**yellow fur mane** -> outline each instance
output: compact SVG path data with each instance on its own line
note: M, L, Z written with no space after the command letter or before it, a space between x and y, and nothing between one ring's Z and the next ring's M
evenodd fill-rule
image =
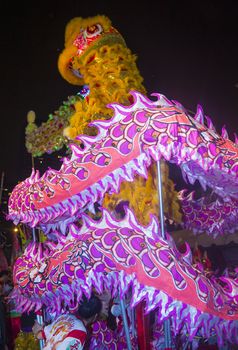
M75 114L71 117L69 126L65 131L65 135L73 140L77 135L85 133L91 133L87 126L89 122L98 119L106 119L112 116L113 111L105 106L113 101L126 105L131 104L129 90L136 90L145 93L145 90L142 84L143 79L140 75L135 63L136 57L132 55L129 49L117 44L113 46L106 45L97 50L90 51L90 55L94 55L94 60L87 65L87 57L84 57L84 64L77 67L77 60L74 61L74 69L79 69L84 78L84 83L90 86L90 97L82 103L79 101L75 106L76 110Z
M95 134L95 129L87 127L91 121L99 119L109 119L112 115L113 111L105 106L110 103L115 102L127 105L133 103L130 99L130 90L136 90L143 93L147 92L142 84L143 80L136 65L136 61L137 57L127 48L120 34L108 42L98 43L86 49L82 55L78 56L75 48L73 44L76 36L79 32L79 28L83 29L96 23L100 23L104 28L104 30L109 30L112 22L104 16L98 16L87 19L77 18L70 21L66 28L65 43L66 47L59 58L59 71L66 80L73 84L88 84L90 91L90 95L85 101L78 101L75 105L75 112L71 117L69 121L69 125L64 131L64 135L73 140L78 134ZM106 194L103 205L113 211L120 201L128 201L136 216L141 223L146 224L149 222L151 214L158 215L159 210L158 199L157 180L156 166L152 165L148 172L148 180L137 176L132 183L122 182L119 194ZM177 193L172 182L168 177L168 167L164 162L163 171L164 184L163 188L165 203L164 202L165 213L176 221L180 221L179 207L176 198ZM73 70L81 74L82 78L73 75L68 66L69 59L71 62Z

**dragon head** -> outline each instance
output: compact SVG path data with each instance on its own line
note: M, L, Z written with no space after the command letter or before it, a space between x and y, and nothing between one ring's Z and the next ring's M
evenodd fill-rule
M80 17L73 18L66 27L65 36L65 48L59 57L58 64L59 70L62 76L70 83L76 85L82 85L86 83L84 75L82 73L83 67L88 64L97 59L96 52L106 45L109 46L117 44L126 47L125 41L119 32L111 25L111 21L105 16L97 16L84 19Z

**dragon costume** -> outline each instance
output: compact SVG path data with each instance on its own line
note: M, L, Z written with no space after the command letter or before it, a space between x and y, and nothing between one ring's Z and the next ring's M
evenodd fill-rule
M125 208L125 215L120 219L106 209L102 209L101 217L93 218L88 215L88 211L94 211L95 203L103 203L105 196L114 196L126 182L128 188L135 186L137 177L150 183L151 165L163 159L179 166L185 178L191 183L199 181L202 186L211 188L220 207L210 200L204 206L205 200L198 203L181 193L187 226L193 228L198 222L199 230L206 230L213 234L222 233L236 217L236 209L232 212L234 217L223 217L223 223L211 227L205 212L213 207L213 223L216 217L215 211L226 212L226 206L235 208L238 195L237 171L238 167L238 145L230 141L225 133L220 136L215 130L210 120L199 106L195 117L190 116L184 107L158 93L153 94L153 99L146 97L143 91L131 90L122 101L116 101L107 105L109 119L100 118L90 124L91 136L87 126L82 123L83 130L77 129L80 115L88 116L80 107L88 106L87 98L79 106L75 105L75 112L69 120L65 133L88 132L79 136L70 144L71 156L65 158L59 170L48 169L41 177L34 169L30 177L16 186L10 196L8 218L16 224L20 223L41 229L48 238L43 242L31 242L14 266L14 279L15 287L12 297L16 298L19 309L24 311L44 309L57 314L75 310L84 293L88 297L93 289L100 293L105 289L110 290L113 296L124 297L127 293L131 294L130 308L145 302L145 313L155 312L158 323L170 318L172 334L193 339L198 333L206 338L215 333L220 345L224 340L238 344L237 280L226 277L210 278L193 266L189 246L183 254L179 252L171 237L162 237L158 220L151 210L149 225L141 225L141 219L131 209ZM120 35L112 29L106 27L102 32L103 23L96 17L97 26L93 26L91 20L74 19L66 31L66 53L59 59L60 71L70 82L82 84L81 80L85 73L95 78L95 66L98 59L97 52L105 53L101 41L106 40L102 33L109 31L108 50L113 52L110 42L118 41L116 46L124 45ZM90 93L98 94L104 87L98 82L99 86L90 87ZM78 20L81 24L81 31L68 30ZM203 207L203 215L193 214L199 205ZM116 97L116 89L112 89L112 96ZM151 186L150 191L157 191L156 186ZM62 62L68 65L65 72ZM90 51L84 55L85 48ZM101 112L94 115L101 116Z
M142 84L143 80L136 65L136 57L126 45L125 41L119 32L111 25L111 21L105 16L98 16L85 19L78 17L73 19L67 24L65 34L65 48L59 57L58 65L61 75L70 83L79 86L79 93L75 96L70 96L54 114L50 114L48 121L38 128L34 122L35 118L31 111L28 116L28 125L26 129L26 148L33 156L37 156L55 151L68 144L68 140L75 140L76 136L85 133L89 135L95 135L96 129L90 126L91 122L99 119L106 120L112 118L112 110L108 107L108 103L117 102L129 106L132 101L130 91L135 90L143 93L147 92ZM150 168L147 182L141 177L136 178L132 184L123 183L120 189L120 193L109 196L106 194L104 198L104 205L112 211L121 201L130 202L130 206L142 223L147 224L151 213L158 214L157 176L156 165ZM180 223L181 215L173 182L169 179L167 166L163 164L164 208L168 218Z

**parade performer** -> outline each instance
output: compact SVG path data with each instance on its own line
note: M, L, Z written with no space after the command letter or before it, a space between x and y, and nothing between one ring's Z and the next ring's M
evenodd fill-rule
M49 325L44 327L38 324L34 324L33 331L38 339L44 339L45 343L44 350L64 350L69 349L82 350L86 339L86 330L82 322L73 315L61 315L54 321Z
M44 339L45 344L44 346L44 350L65 350L69 349L82 350L84 346L87 336L87 332L86 327L96 320L100 313L102 308L102 303L98 297L92 294L88 301L85 297L80 304L77 312L75 315L71 314L64 314L57 317L50 324L45 326L41 325L36 321L33 327L33 332L38 339Z

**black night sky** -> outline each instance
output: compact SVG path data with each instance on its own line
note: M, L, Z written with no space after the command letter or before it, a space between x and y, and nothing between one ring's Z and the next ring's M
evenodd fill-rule
M101 14L107 15L125 39L129 48L139 57L137 63L149 94L159 92L171 99L177 100L190 110L195 111L197 104L201 104L206 114L211 117L219 133L225 124L232 140L237 128L238 104L238 13L235 8L235 2L223 1L142 1L141 5L136 1L113 1L105 0L63 1L47 1L18 2L14 5L10 2L3 1L1 7L1 143L1 154L0 171L5 173L4 186L10 188L30 175L31 171L31 157L25 149L25 132L27 112L32 109L36 112L38 125L47 120L50 113L57 109L68 96L77 92L79 88L69 85L60 75L57 68L58 56L64 45L64 33L67 22L74 17L86 17Z

